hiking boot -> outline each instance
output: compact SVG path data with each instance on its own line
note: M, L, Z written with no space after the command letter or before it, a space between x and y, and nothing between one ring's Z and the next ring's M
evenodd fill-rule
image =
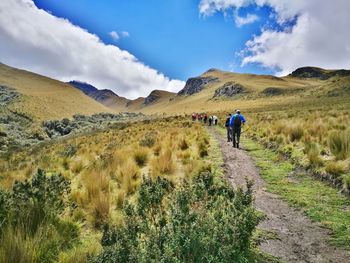
M237 142L236 147L237 148L239 149L239 144Z

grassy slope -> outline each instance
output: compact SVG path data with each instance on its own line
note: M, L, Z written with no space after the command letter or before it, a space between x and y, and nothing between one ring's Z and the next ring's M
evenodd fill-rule
M111 109L117 111L115 112L120 112L125 111L126 106L129 101L129 100L123 97L117 96L111 96L102 102L101 103L107 107Z
M336 189L301 172L295 172L295 166L289 162L281 159L279 155L270 150L264 148L254 141L246 139L243 142L249 153L254 159L260 169L262 177L266 181L268 190L279 195L289 203L294 206L300 208L313 220L320 223L326 227L332 230L333 234L332 239L332 243L343 246L350 250L350 200L344 196L340 195Z
M297 167L277 153L269 149L265 148L257 142L243 136L241 140L244 148L253 159L260 170L260 173L267 185L267 190L280 196L291 205L304 211L306 215L316 222L320 223L324 226L332 230L332 236L331 241L334 245L343 247L350 250L350 199L342 195L334 188L328 184L314 178L302 171L298 171ZM225 136L226 130L219 128L219 131Z
M153 90L150 95L153 95L159 97L155 102L149 105L144 105L144 99L146 99L142 97L135 100L131 101L130 105L127 108L128 111L141 111L147 114L148 113L156 113L151 109L155 108L160 109L165 108L169 105L170 101L175 95L176 94L171 92L160 90Z
M316 79L300 79L288 77L281 78L277 78L273 76L256 75L250 74L241 74L219 71L211 71L203 74L202 76L206 77L210 76L219 78L219 82L215 82L209 85L202 91L191 96L177 96L169 102L169 100L146 107L141 110L146 113L162 113L164 112L168 114L183 113L191 113L194 111L210 111L231 110L234 108L239 108L244 110L252 108L259 108L273 105L281 103L281 96L267 97L260 94L265 88L272 87L277 87L283 90L293 91L299 89L312 90L326 83ZM211 100L216 89L220 87L227 82L232 82L239 83L246 87L250 94L245 96L243 99L227 99ZM296 101L296 98L300 99L300 94L296 95L291 94L283 96L283 103L292 103Z
M1 64L0 65L0 85L3 85L14 88L20 93L24 95L20 101L12 105L10 109L23 113L37 120L58 119L71 116L78 113L88 115L101 112L110 112L111 110L87 96L80 91L67 84L26 71L17 69Z

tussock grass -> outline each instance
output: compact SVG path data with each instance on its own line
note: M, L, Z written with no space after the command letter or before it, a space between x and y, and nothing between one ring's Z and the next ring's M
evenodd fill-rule
M346 131L340 130L342 131L333 131L329 136L329 145L331 152L335 155L338 160L343 160L349 157L350 155L350 131Z
M169 149L167 149L158 156L160 157L157 157L152 161L151 166L152 172L154 176L165 175L171 175L174 171L174 163L172 157L172 151Z
M338 187L340 182L332 180L338 176L340 181L338 165L334 165L334 160L340 160L346 163L350 163L350 120L349 103L332 104L333 111L325 110L325 105L330 102L325 99L323 106L316 109L314 104L304 105L294 109L289 108L279 109L267 109L263 112L258 112L246 114L250 126L246 134L252 138L258 140L263 143L266 147L274 149L291 159L291 161L309 169L323 178L327 178ZM345 181L343 179L343 187L341 187L343 192L350 192L350 189L346 189ZM347 164L342 174L350 173L350 168ZM325 175L325 173L329 174L332 176ZM271 115L271 118L266 117Z
M343 162L337 161L339 162L331 161L326 165L325 171L326 170L327 173L334 175L337 177L338 177L345 173L346 169L346 164Z
M141 167L145 166L148 161L148 151L146 149L142 148L139 148L135 150L133 154L134 159L138 166Z
M122 130L116 129L101 131L65 139L35 149L35 154L29 150L13 154L6 160L0 159L0 168L1 174L0 183L1 187L10 189L15 180L23 180L30 177L37 168L45 167L49 170L48 174L59 172L71 180L71 191L68 197L72 205L64 213L69 219L82 225L81 239L85 242L85 238L91 233L100 234L101 229L104 224L118 224L122 219L121 211L126 202L133 202L138 191L142 175L146 177L164 177L176 184L185 178L192 177L200 171L206 170L206 163L214 162L208 158L202 158L199 153L199 144L209 154L210 141L203 126L190 124L184 126L182 119L169 118L150 122L131 124ZM88 250L79 246L61 253L58 262L79 262L80 257L85 258Z
M31 238L25 230L19 228L15 229L11 227L7 227L2 234L0 248L0 263L18 262L21 263L30 263L35 262L36 258L36 243L35 239Z
M110 193L108 192L104 193L100 192L97 197L95 197L92 201L92 209L93 213L91 218L92 222L95 227L99 227L107 223L109 219L110 213Z

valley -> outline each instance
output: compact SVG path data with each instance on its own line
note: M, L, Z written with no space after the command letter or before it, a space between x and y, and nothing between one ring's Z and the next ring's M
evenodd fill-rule
M346 262L350 245L349 199L350 183L350 72L343 70L328 70L308 67L298 69L284 77L235 73L212 69L197 77L190 78L177 94L160 90L152 91L147 97L129 100L110 90L100 90L89 84L76 81L65 83L32 73L2 65L0 69L0 204L1 262L82 262L150 262L164 261L169 262L193 262L193 254L207 262L213 256L213 262L230 262L232 258L248 262ZM247 120L240 150L233 149L222 133L226 116L239 108ZM210 127L199 121L192 121L190 115L195 112L218 116L220 125Z

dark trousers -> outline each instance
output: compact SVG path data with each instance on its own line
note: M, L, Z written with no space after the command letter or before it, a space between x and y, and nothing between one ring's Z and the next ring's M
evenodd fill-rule
M233 145L234 147L238 147L239 146L241 131L241 127L237 128L238 127L232 127L232 137Z
M228 142L231 141L232 141L232 134L231 127L226 127L227 131L227 138Z

